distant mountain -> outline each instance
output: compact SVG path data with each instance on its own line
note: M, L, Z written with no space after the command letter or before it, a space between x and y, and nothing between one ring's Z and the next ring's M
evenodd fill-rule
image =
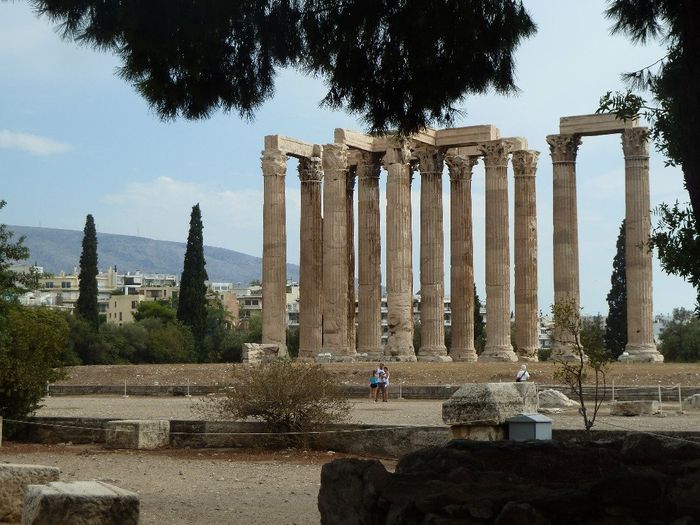
M98 233L98 258L100 271L104 271L110 266L117 266L118 272L123 273L139 270L146 273L160 273L178 275L178 280L182 270L186 243L155 240L141 237ZM30 250L30 258L28 262L43 267L45 271L53 273L65 272L70 274L79 264L83 231L8 225L8 229L12 231L18 236L22 235L26 236L25 244ZM255 279L261 279L263 259L231 250L209 246L205 246L204 251L206 262L206 267L210 280L222 282L240 282L246 284ZM287 268L288 279L298 280L299 269L297 265L289 264Z

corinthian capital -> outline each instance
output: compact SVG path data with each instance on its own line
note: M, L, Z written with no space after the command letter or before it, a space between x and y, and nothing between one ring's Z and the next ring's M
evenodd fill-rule
M311 157L307 158L302 158L299 162L298 168L300 181L303 183L321 183L323 176L322 159L319 157Z
M386 169L393 164L408 164L411 158L411 153L408 141L401 141L394 147L388 148L382 159L382 163Z
M415 149L414 152L418 160L419 169L421 174L434 173L441 174L443 169L444 155L443 151L439 148L428 146L422 146Z
M287 157L281 150L273 149L266 149L262 151L261 162L262 169L264 177L271 176L283 177L286 175L287 163Z
M358 180L367 179L379 179L380 175L380 161L376 153L362 152L358 156L358 162L356 171Z
M512 162L515 177L534 177L536 173L538 160L540 152L532 150L518 150L513 153Z
M484 157L484 165L487 167L502 167L507 166L508 161L508 157L513 148L512 144L505 141L497 140L479 144L478 147L481 151Z
M580 136L569 134L561 134L559 135L549 135L545 138L550 147L550 152L553 162L575 162L578 148L582 142Z
M622 132L622 141L624 156L626 157L639 156L649 156L648 128L644 127L640 127L636 128L626 129Z
M347 170L348 148L345 144L329 144L323 147L323 156L322 158L324 171L330 171Z
M473 167L478 163L478 156L471 156L449 154L445 156L445 161L448 167L449 176L452 181L471 180Z

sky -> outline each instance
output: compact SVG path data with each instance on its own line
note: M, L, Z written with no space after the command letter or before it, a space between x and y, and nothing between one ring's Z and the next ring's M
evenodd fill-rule
M337 126L363 131L363 125L354 115L318 107L326 91L323 82L286 69L277 74L275 96L259 109L253 122L242 121L237 115L218 113L208 120L162 122L130 85L115 75L120 61L114 56L62 40L54 25L44 18L37 18L26 2L0 2L0 198L8 202L0 214L0 223L82 230L87 213L93 214L98 232L133 235L185 243L192 204L201 204L205 243L258 256L262 254L262 178L259 160L265 134L280 134L319 144L331 143ZM466 99L456 126L494 124L504 136L526 136L530 148L541 152L537 176L539 308L548 313L553 297L552 258L552 167L545 136L558 133L559 117L593 113L605 91L624 89L619 74L647 66L665 55L662 45L634 46L623 36L610 36L610 22L604 18L605 0L525 0L525 5L538 26L537 34L524 42L516 52L518 95L507 97L491 94ZM619 135L585 137L579 150L577 167L581 301L584 314L607 313L606 300L619 226L624 214L624 162ZM651 148L651 207L663 202L688 201L680 169L664 167L664 158ZM690 285L678 277L665 275L654 259L654 311L669 314L674 307L693 307L695 293ZM480 295L484 296L484 198L483 163L475 167L473 182L475 278ZM290 159L287 178L288 262L299 262L299 186L295 161ZM419 177L413 183L414 279L419 290ZM449 184L446 176L443 181L446 241L449 237ZM445 260L449 262L449 242L445 243ZM444 273L449 294L449 270Z

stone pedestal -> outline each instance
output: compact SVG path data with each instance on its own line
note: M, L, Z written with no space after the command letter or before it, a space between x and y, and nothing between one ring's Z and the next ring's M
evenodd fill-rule
M507 166L509 154L513 145L501 140L479 144L484 157L486 184L485 196L486 218L486 248L485 252L486 272L486 309L487 313L486 332L486 347L479 357L479 361L517 361L517 357L512 348L510 338L510 267L509 220Z
M453 361L446 353L444 326L444 259L442 185L443 153L438 149L431 147L420 147L415 152L418 158L421 180L420 217L421 221L420 270L421 296L420 309L421 331L421 347L418 353L418 361Z
M348 346L348 282L349 270L347 232L347 146L335 144L325 145L323 153L324 187L323 207L324 211L323 226L323 351L332 355L334 359L352 359L355 351Z
M623 131L622 140L625 162L625 190L626 220L625 253L627 288L627 331L628 341L625 348L627 354L620 357L620 361L651 362L663 362L663 356L656 348L653 332L652 255L648 248L648 241L651 227L650 214L648 128L633 128Z
M301 159L299 163L299 175L301 183L300 251L299 343L299 360L314 360L322 348L322 316L321 303L322 281L322 228L321 205L321 184L323 176L321 153L322 148L318 147L317 156Z
M368 153L364 153L357 167L358 191L358 331L358 353L367 355L367 360L378 360L383 356L381 337L381 254L379 188L380 167L376 158Z
M578 234L576 184L576 158L581 139L576 135L551 135L547 137L553 164L553 252L554 298L555 304L570 302L573 309L578 312L580 308ZM578 360L571 334L561 333L555 326L553 333L552 360Z
M513 152L513 163L515 183L514 192L515 207L514 220L515 251L514 255L515 267L515 305L516 345L518 358L522 361L537 361L539 346L537 285L537 226L535 177L539 152L521 150Z
M413 345L413 325L412 302L413 281L412 264L411 190L410 192L411 177L409 165L410 151L405 143L387 150L382 161L388 173L387 182L386 244L388 327L388 339L385 349L385 359L397 361L416 361Z
M287 162L287 156L280 150L266 149L262 155L262 168L264 180L263 227L262 297L263 301L262 322L262 342L266 344L275 344L286 347L286 234L285 181Z
M455 361L475 362L477 358L474 342L474 295L473 242L471 184L473 166L477 163L478 157L472 156L448 155L445 160L448 166L450 179L450 204L451 210L450 247L451 251L450 262L451 296L451 345L448 355Z
M108 421L105 426L106 436L106 446L111 448L130 449L155 449L169 445L170 437L170 424L168 420L117 420L113 421Z

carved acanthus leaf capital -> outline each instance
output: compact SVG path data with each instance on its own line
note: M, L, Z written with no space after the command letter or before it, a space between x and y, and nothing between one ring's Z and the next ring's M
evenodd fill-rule
M357 176L358 180L367 179L374 179L378 180L380 176L380 159L376 153L362 152L358 155Z
M324 146L323 150L322 165L325 172L332 171L347 170L348 164L348 147L343 144L328 144Z
M478 147L481 151L484 157L484 164L487 168L494 167L502 167L507 166L509 155L513 149L513 144L502 140L496 140L479 144Z
M478 162L479 156L455 155L445 155L445 161L448 167L449 175L450 179L454 181L467 180L471 180L473 168Z
M534 177L536 173L538 160L540 152L533 150L520 150L513 152L512 161L515 178L516 177Z
M644 127L625 129L622 133L622 143L624 155L626 157L639 156L649 156L649 151L648 128Z
M553 162L575 162L578 149L582 141L580 136L569 134L562 134L558 135L548 135L546 138L548 145L549 143L551 157Z
M262 151L261 161L261 165L263 173L263 176L272 176L283 177L286 175L287 163L287 157L281 150L273 149L266 149Z
M401 141L398 145L398 147L394 147L387 149L385 154L382 159L382 163L386 169L393 164L400 164L404 165L408 164L411 158L411 152L408 141Z
M322 159L319 157L310 157L308 158L302 158L299 162L298 168L300 181L303 183L307 182L310 183L320 183L323 178L323 174Z
M436 173L441 174L443 169L444 159L444 152L439 148L428 146L422 146L415 149L414 153L418 160L418 164L421 174Z

